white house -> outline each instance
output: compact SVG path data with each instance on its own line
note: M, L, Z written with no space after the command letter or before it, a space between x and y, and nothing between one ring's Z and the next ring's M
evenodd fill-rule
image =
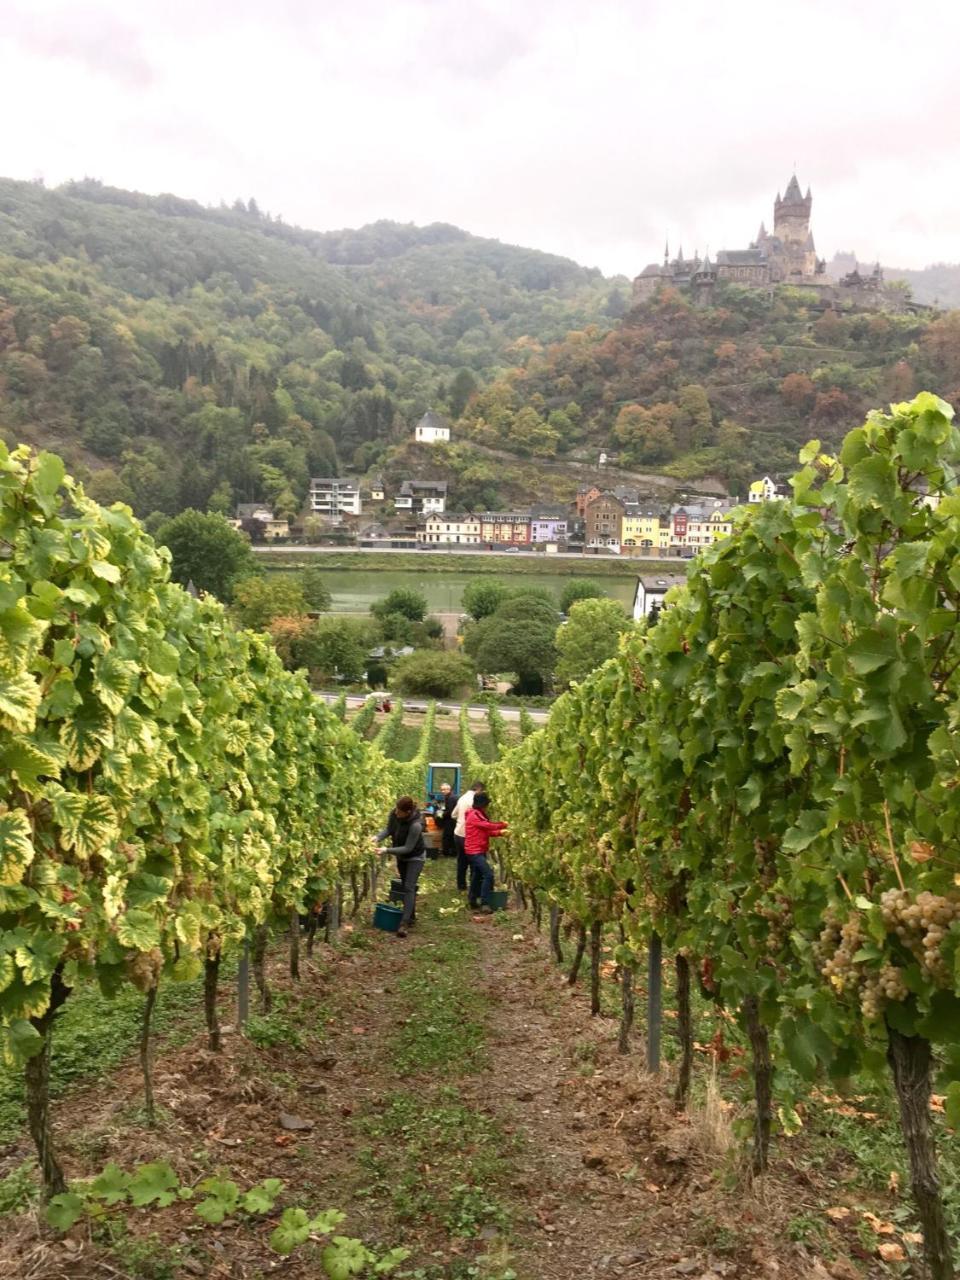
M763 478L752 482L749 487L748 498L749 503L759 503L771 501L789 496L790 492L787 486L778 483L768 476L764 476Z
M311 478L309 498L312 512L338 524L344 515L359 516L362 512L359 480L348 478Z
M652 574L638 576L633 611L633 618L638 621L648 618L652 611L662 609L665 596L671 587L684 584L687 578L683 575L663 575Z
M397 511L408 511L414 514L444 513L447 494L447 481L413 480L404 480L394 500L394 506Z
M446 421L434 411L431 410L424 414L415 429L415 439L417 443L431 444L440 443L446 443L450 441L450 428Z
M481 521L479 516L471 513L447 513L427 515L423 528L417 531L417 541L424 544L455 545L479 545L481 541Z

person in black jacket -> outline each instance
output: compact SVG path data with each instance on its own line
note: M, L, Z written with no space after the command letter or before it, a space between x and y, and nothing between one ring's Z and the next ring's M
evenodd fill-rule
M403 885L403 909L397 936L401 938L406 937L411 920L414 914L417 884L425 863L426 851L423 835L423 822L413 797L401 795L389 816L385 828L378 835L379 852L396 857L398 873Z
M443 782L440 787L441 797L437 811L437 820L442 832L442 854L446 857L452 857L456 856L454 837L456 822L454 815L454 809L459 797L454 792L449 783Z

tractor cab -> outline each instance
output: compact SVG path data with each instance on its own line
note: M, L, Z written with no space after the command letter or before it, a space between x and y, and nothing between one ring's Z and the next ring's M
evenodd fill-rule
M461 766L459 762L433 762L428 764L426 784L426 812L435 812L442 799L440 788L443 783L449 783L454 794L459 796L461 789Z
M426 802L424 808L424 839L430 858L437 858L442 844L442 833L436 817L437 813L442 809L443 799L440 788L444 782L449 783L454 794L459 796L461 784L461 764L454 762L431 762L427 767L426 790Z

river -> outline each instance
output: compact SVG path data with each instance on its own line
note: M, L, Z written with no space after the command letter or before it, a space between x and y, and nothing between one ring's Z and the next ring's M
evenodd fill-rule
M322 571L324 583L333 596L331 611L348 613L367 612L373 603L398 587L413 588L424 594L430 613L460 613L463 592L469 583L489 579L486 575L430 570L419 573L414 571L327 569ZM552 573L512 575L508 572L497 576L515 586L546 587L554 593L558 600L563 589L571 580L570 576ZM605 576L595 579L605 594L622 602L628 611L632 611L636 582L636 573L626 573L622 576ZM583 577L590 577L589 572L585 570Z

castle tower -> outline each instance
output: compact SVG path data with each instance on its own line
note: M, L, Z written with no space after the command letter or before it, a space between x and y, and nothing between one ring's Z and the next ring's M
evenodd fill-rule
M810 221L812 205L812 197L809 187L806 196L802 196L796 175L792 175L782 199L778 193L774 206L774 235L778 237L786 244L805 245L810 235Z

